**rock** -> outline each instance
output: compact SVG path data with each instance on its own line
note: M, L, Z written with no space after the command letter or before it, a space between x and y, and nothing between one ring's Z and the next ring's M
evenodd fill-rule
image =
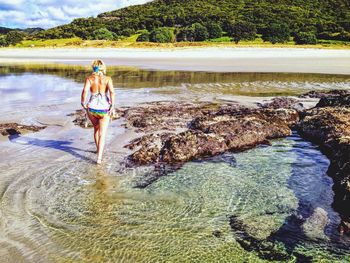
M26 125L24 125L16 123L3 123L5 124L0 124L0 132L2 136L5 136L18 135L30 132L37 132L47 127L45 126Z
M323 90L319 91L311 91L306 93L299 96L301 98L321 98L331 96L341 96L347 94L349 94L350 92L349 90Z
M329 96L321 98L319 102L316 106L317 107L350 107L350 92L349 94L345 94L340 96Z
M154 102L152 103L144 104L140 106L131 108L126 111L125 117L130 126L135 127L137 132L149 132L163 130L167 130L174 131L179 128L186 129L189 122L195 117L204 115L219 106L214 103L204 103L196 104L184 102Z
M229 149L225 142L224 138L219 135L213 134L207 134L200 131L189 130L181 133L177 135L171 136L168 140L164 142L164 145L161 151L160 161L168 163L181 163L189 161L193 159L202 157L213 156L224 152Z
M340 214L342 221L340 228L341 232L350 234L349 228L346 226L350 225L350 137L350 111L348 95L339 95L337 96L331 96L321 100L317 107L306 111L303 115L303 119L297 126L299 133L305 138L315 143L320 145L321 149L327 156L330 160L331 164L328 170L328 174L333 177L334 183L333 189L335 194L333 205L334 209Z
M262 105L263 108L278 109L282 108L287 109L294 109L298 111L300 111L304 110L304 107L302 103L301 103L296 99L288 97L275 97L277 98L273 98L271 102L263 104Z
M314 239L325 239L326 237L325 233L324 233L326 225L329 223L328 214L323 208L317 207L313 212L312 214L306 221L303 225L303 229L305 233L309 238Z
M216 110L212 108L208 109L208 104L194 105L187 105L180 106L180 116L187 116L179 122L177 121L170 124L165 120L171 127L175 130L181 127L188 127L187 130L177 133L150 134L146 135L141 138L130 143L127 147L133 149L137 146L141 146L128 158L137 164L148 164L161 162L170 164L183 163L195 159L215 156L223 153L227 151L241 151L255 146L264 143L269 139L284 137L291 134L290 126L294 125L299 119L298 112L291 109L253 109L243 108L236 105L224 105ZM149 105L146 112L153 112L153 117L156 121L151 121L151 115L144 123L142 131L155 128L148 125L153 122L157 128L163 128L165 124L159 123L163 117L159 117L163 112L156 103L156 111ZM165 111L167 116L179 118L179 115ZM162 106L166 105L163 101Z

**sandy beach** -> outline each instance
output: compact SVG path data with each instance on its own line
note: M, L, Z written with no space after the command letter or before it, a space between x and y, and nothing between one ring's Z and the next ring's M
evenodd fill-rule
M75 49L71 48L43 49L38 48L28 49L8 49L0 49L0 63L56 63L86 65L96 58L101 58L105 60L108 65L123 66L132 66L144 69L163 70L172 70L226 72L287 72L310 73L350 74L350 50L309 49L309 48L302 49L282 48L201 48L165 49L95 48L81 48Z

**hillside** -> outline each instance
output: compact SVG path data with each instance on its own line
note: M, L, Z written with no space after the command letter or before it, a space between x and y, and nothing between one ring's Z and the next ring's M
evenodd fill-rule
M3 34L4 35L11 31L18 31L31 35L31 34L35 34L39 32L45 30L41 28L30 28L22 29L14 28L16 29L4 27L0 27L0 34Z
M257 34L263 34L273 24L285 23L289 28L291 37L300 32L313 32L318 39L325 39L350 40L349 34L350 30L350 2L346 0L180 0L156 0L143 5L132 6L109 12L103 13L94 18L78 18L69 24L53 28L39 33L36 37L45 39L79 37L83 39L102 39L98 36L105 34L105 29L115 37L134 35L138 30L151 30L161 27L182 28L190 26L195 23L199 23L205 26L211 23L218 23L225 34L231 22L242 21L254 24ZM103 29L97 35L95 31Z

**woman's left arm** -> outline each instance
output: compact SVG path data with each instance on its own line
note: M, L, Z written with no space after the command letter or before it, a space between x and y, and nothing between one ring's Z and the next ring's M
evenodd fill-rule
M85 103L85 102L87 98L88 92L90 88L90 82L88 78L87 77L82 91L81 98L81 104L84 109L87 109L87 107Z

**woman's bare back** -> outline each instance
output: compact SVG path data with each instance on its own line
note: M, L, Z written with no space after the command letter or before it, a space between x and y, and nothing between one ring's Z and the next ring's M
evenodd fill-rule
M109 87L109 83L111 78L107 76L94 74L86 78L89 80L90 84L90 92L93 93L105 93L108 91Z

